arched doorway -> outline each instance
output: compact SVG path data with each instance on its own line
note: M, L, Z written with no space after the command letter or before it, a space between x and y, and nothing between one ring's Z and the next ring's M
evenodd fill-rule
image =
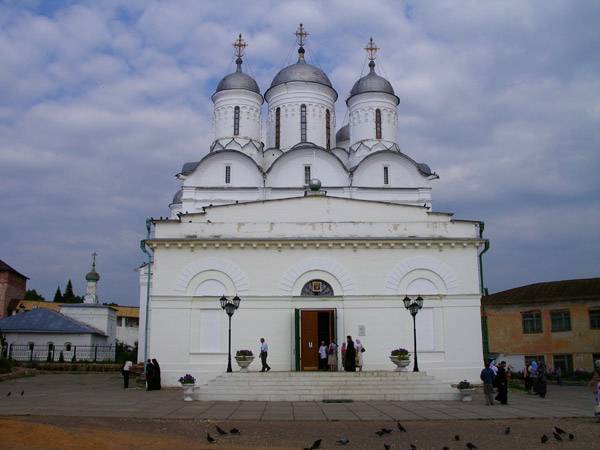
M336 341L336 313L335 309L310 308L308 309L296 309L296 370L309 371L319 370L319 347L323 341L327 347L332 340ZM332 286L324 280L314 279L305 283L301 290L301 297L331 297L335 295ZM327 365L323 368L327 371Z

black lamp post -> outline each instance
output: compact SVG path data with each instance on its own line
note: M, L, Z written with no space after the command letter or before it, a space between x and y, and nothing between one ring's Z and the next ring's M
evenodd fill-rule
M423 298L419 295L414 301L407 296L403 300L405 308L408 309L413 319L413 326L414 348L414 359L413 372L419 372L418 363L417 353L416 332L416 316L419 311L423 305Z
M241 299L237 295L231 300L224 296L220 297L220 303L222 308L227 314L229 319L228 342L228 364L227 371L228 373L232 372L231 355L231 319L234 313L238 309Z

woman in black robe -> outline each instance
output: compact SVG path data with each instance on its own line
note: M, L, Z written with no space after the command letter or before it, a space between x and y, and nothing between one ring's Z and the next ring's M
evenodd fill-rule
M538 372L537 377L534 383L534 392L541 397L545 398L547 391L547 373L545 364L541 363L538 368Z
M495 399L505 406L507 403L508 381L506 366L506 362L502 361L498 367L498 370L494 381L496 385L498 392Z
M345 361L345 371L352 372L356 372L356 350L353 342L351 336L347 336L347 343Z
M152 363L154 367L153 385L153 389L156 390L160 390L161 388L161 374L160 367L157 360L156 359L152 359Z
M151 360L149 358L147 361L145 375L146 379L147 391L153 390L154 389L154 385L155 369L153 364Z

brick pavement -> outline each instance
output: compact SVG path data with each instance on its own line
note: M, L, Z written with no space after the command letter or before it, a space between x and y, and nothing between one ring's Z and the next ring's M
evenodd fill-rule
M495 419L560 417L591 417L593 413L593 398L590 391L583 387L559 387L550 385L547 398L543 399L519 392L510 392L509 405L485 406L482 393L475 393L473 402L443 401L372 401L344 403L302 402L216 402L183 402L181 389L169 389L147 392L138 388L123 390L120 375L112 374L44 374L34 377L11 380L0 383L0 415L30 415L53 416L155 418L272 421L347 421L420 420Z

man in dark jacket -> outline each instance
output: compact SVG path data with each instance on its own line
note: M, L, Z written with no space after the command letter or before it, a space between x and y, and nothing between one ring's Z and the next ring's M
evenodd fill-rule
M498 371L496 375L495 382L498 392L495 399L505 406L507 403L508 379L508 374L506 368L506 362L502 361L498 367Z
M493 370L486 364L481 372L480 377L484 384L484 396L486 401L486 405L494 405L494 387L493 389L495 375Z

